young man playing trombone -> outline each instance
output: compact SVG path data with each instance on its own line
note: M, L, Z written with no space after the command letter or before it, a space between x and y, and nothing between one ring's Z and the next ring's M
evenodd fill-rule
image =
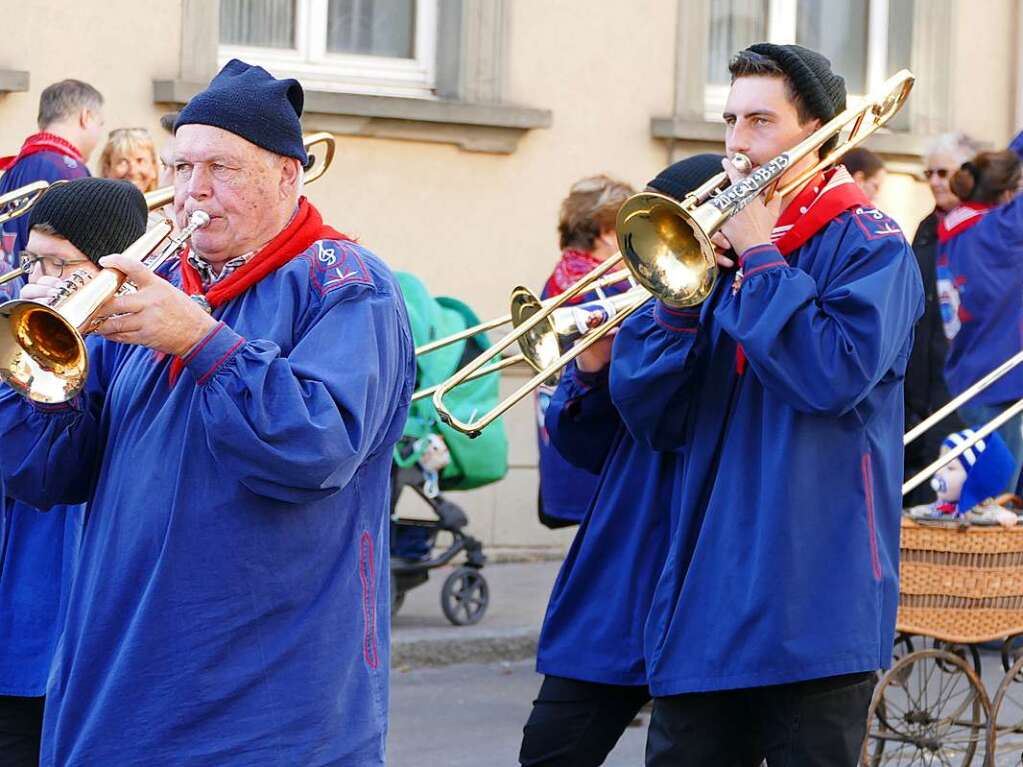
M656 300L626 321L615 342L611 370L612 398L633 435L656 449L684 454L673 501L676 516L670 551L653 599L645 637L647 670L655 705L648 736L647 765L718 767L745 764L751 749L774 765L856 765L876 669L890 663L896 607L902 449L902 380L914 325L922 310L922 288L914 256L897 225L868 202L842 167L813 175L784 199L755 199L723 225L714 242L734 255L718 257L721 267L740 269L722 279L702 306L681 309ZM759 44L739 53L731 62L732 83L725 109L727 155L745 154L756 169L793 147L845 108L845 86L824 57L799 46ZM781 183L795 179L831 147L831 142L792 164ZM732 182L741 178L731 163L724 164Z

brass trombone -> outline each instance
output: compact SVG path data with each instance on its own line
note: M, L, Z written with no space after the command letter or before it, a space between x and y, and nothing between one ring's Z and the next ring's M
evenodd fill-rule
M313 148L322 145L323 151L322 159L318 154L311 158L313 163L305 173L303 179L306 184L313 182L323 175L333 162L336 148L336 142L333 134L326 132L318 132L304 136L303 141L306 151L312 154ZM169 185L144 194L149 211L157 210L173 202L174 196L174 185Z
M524 313L511 334L435 388L432 400L443 422L473 437L490 423L631 315L652 295L673 307L697 306L711 294L719 275L714 246L710 240L725 222L761 194L787 196L820 171L832 165L890 120L903 105L916 78L904 69L882 84L878 95L869 96L860 107L845 110L794 147L776 157L733 184L726 173L718 174L680 201L658 193L643 192L629 198L619 211L616 226L620 251L547 306ZM625 294L628 298L603 324L582 336L571 349L551 360L536 375L488 413L468 423L458 420L444 405L444 395L458 384L477 376L491 358L518 341L534 336L529 345L547 350L558 348L557 339L541 341L536 336L553 331L550 317L568 301L587 290L590 285L622 260L639 286ZM847 133L831 151L779 190L780 179L796 164L848 129ZM750 171L749 159L739 154L732 161L743 172Z
M102 306L116 295L133 289L119 270L105 268L92 277L80 269L62 283L57 296L49 301L18 299L0 304L0 377L25 397L40 403L61 403L70 400L83 389L88 375L88 358L83 338L98 324ZM210 217L203 210L191 213L189 225L152 258L153 251L170 235L172 226L164 220L152 227L124 251L124 255L140 259L150 270L156 270L169 258L177 254L195 231L209 223Z
M729 219L761 194L787 196L819 172L835 163L889 121L903 105L916 79L908 70L902 70L887 81L859 107L847 109L794 147L755 169L745 178L732 184L724 172L711 179L680 202L659 193L643 192L628 199L619 211L617 223L619 246L627 265L637 282L667 304L677 307L693 306L705 300L713 291L719 272L711 239ZM796 164L842 133L848 126L849 132L833 150L779 189L780 179Z
M519 287L512 293L512 311L495 319L482 322L458 332L416 347L415 354L417 358L459 342L511 323L515 331L515 318L522 318L521 303L528 302L530 306L548 307L555 302L556 298L541 300L524 287ZM595 312L601 312L600 302L607 299L602 289L630 279L629 271L621 269L595 280L587 289L597 292L598 298L594 306L569 307L557 311L578 316L580 312L591 311L586 317L593 317ZM543 363L538 367L527 359L527 350L523 349L521 353L501 358L498 362L480 369L464 379L463 383L495 373L518 364L530 364L536 370L542 369ZM417 390L412 397L413 402L432 396L441 383L433 386ZM487 359L491 359L495 356L487 348L482 355ZM616 297L611 299L613 306L619 302ZM539 362L539 358L533 355L533 362ZM555 322L559 322L555 312ZM563 325L566 318L561 319Z
M28 212L50 185L47 181L35 181L0 196L0 224L5 223Z

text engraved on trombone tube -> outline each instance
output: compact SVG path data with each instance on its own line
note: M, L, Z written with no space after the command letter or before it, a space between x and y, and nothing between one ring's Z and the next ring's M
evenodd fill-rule
M723 213L730 211L737 212L747 205L770 183L777 179L791 163L788 153L782 153L774 158L764 165L757 168L746 178L736 182L711 199L712 205Z

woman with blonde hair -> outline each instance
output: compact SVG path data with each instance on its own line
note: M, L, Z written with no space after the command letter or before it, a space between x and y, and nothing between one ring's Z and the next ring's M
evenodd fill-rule
M107 143L101 153L99 173L100 177L128 180L144 193L152 191L156 188L159 171L159 166L155 144L148 130L144 128L120 128L110 132Z

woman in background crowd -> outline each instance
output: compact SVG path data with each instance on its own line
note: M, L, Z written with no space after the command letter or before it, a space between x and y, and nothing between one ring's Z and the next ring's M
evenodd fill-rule
M155 144L147 129L141 128L120 128L110 132L108 141L101 154L99 174L101 177L128 180L144 193L152 191L156 188L159 169Z

